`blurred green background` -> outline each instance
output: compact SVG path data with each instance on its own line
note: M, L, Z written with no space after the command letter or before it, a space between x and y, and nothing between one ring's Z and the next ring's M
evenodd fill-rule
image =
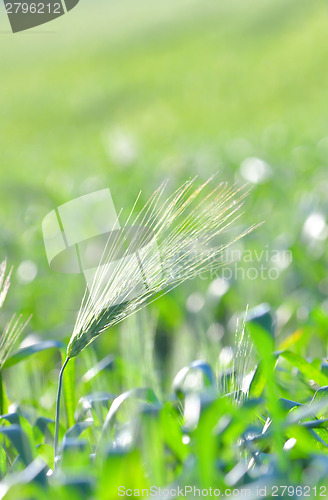
M40 338L65 338L70 335L85 283L80 276L56 274L49 268L44 249L41 226L43 218L54 208L81 195L109 186L117 211L130 209L140 189L145 202L162 180L168 178L171 190L196 173L203 179L219 170L219 179L254 185L240 223L245 226L265 220L264 225L243 241L241 250L292 252L292 262L280 262L279 279L232 279L217 294L209 282L189 282L151 307L157 321L158 352L164 356L169 344L167 337L187 331L195 316L205 332L214 338L224 336L224 343L231 344L236 314L265 301L277 310L279 331L293 331L296 325L311 324L313 311L328 312L327 244L328 138L327 92L328 74L325 68L328 55L327 31L328 23L327 6L324 1L290 0L231 0L227 2L200 0L168 0L164 2L121 0L92 1L81 0L78 6L62 18L33 30L13 35L2 5L0 12L0 96L0 234L1 258L7 257L14 270L12 287L7 302L7 316L15 309L34 316L26 332ZM106 351L115 349L117 335L101 339ZM270 268L272 264L264 257L262 263ZM319 350L326 354L326 345L320 344ZM260 264L244 263L244 268Z

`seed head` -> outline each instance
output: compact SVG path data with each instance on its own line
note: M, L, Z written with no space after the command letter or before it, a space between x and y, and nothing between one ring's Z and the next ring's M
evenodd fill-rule
M185 183L165 200L164 194L167 183L162 184L153 194L143 208L137 213L138 197L124 227L112 232L109 237L90 290L86 290L68 348L66 355L70 358L77 355L100 334L183 282L204 273L216 270L224 264L224 250L231 244L252 230L255 226L241 232L227 243L223 243L222 234L241 214L240 209L247 192L246 188L237 188L226 183L214 184L214 177L199 185L196 177Z

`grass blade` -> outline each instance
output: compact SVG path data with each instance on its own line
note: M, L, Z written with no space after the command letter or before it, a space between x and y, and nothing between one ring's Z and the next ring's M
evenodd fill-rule
M66 415L68 428L73 427L75 422L74 414L75 412L75 384L76 376L75 359L72 359L68 365L66 369L65 377L63 381L64 397Z

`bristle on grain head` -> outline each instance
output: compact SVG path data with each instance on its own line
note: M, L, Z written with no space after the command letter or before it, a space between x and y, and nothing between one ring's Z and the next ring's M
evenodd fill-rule
M0 369L13 351L16 346L18 340L29 319L25 322L22 321L22 315L17 316L14 314L10 321L5 325L4 330L0 334ZM7 260L4 260L0 265L0 308L2 307L6 298L10 285L10 280L12 271L12 267L6 277Z
M11 268L6 278L6 274L7 262L5 258L0 265L0 308L2 307L8 292L10 285L10 281L12 270Z
M138 212L135 204L124 227L111 235L94 277L90 291L86 290L66 355L70 358L76 356L101 333L183 282L206 272L213 272L224 264L224 252L227 247L251 231L255 226L240 232L223 245L221 236L241 215L241 207L248 192L244 187L238 188L224 183L216 184L215 177L211 178L200 185L197 178L187 181L168 198L164 196L166 183L162 184L153 194L143 208Z

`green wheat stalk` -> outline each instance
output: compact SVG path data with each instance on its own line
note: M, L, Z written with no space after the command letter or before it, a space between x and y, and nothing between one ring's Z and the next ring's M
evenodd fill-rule
M54 445L55 461L58 454L58 441L60 402L63 374L69 360L77 355L98 336L102 333L185 281L205 272L215 271L224 264L223 254L226 247L251 231L255 226L248 228L227 244L218 244L217 239L241 214L240 210L248 191L244 187L240 188L223 183L214 186L215 175L199 186L197 177L187 181L168 198L164 197L166 182L159 186L138 214L136 209L138 197L122 231L116 231L116 236L110 237L94 279L90 292L86 291L83 298L74 329L67 348L67 356L59 376L56 410L55 441ZM126 257L134 253L138 255L142 252L142 270L141 274L146 286L135 296L131 297L131 289L140 282L141 263L139 258L128 261L120 256ZM147 228L136 237L131 236L131 227ZM155 252L150 240L149 234L153 235L152 241L157 244Z
M10 320L5 326L0 335L0 415L3 415L3 395L2 370L4 363L12 353L22 332L26 325L29 319L24 323L22 320L22 316L14 314ZM6 258L0 265L0 309L3 306L10 286L10 280L12 272L12 267L6 276L7 263Z

